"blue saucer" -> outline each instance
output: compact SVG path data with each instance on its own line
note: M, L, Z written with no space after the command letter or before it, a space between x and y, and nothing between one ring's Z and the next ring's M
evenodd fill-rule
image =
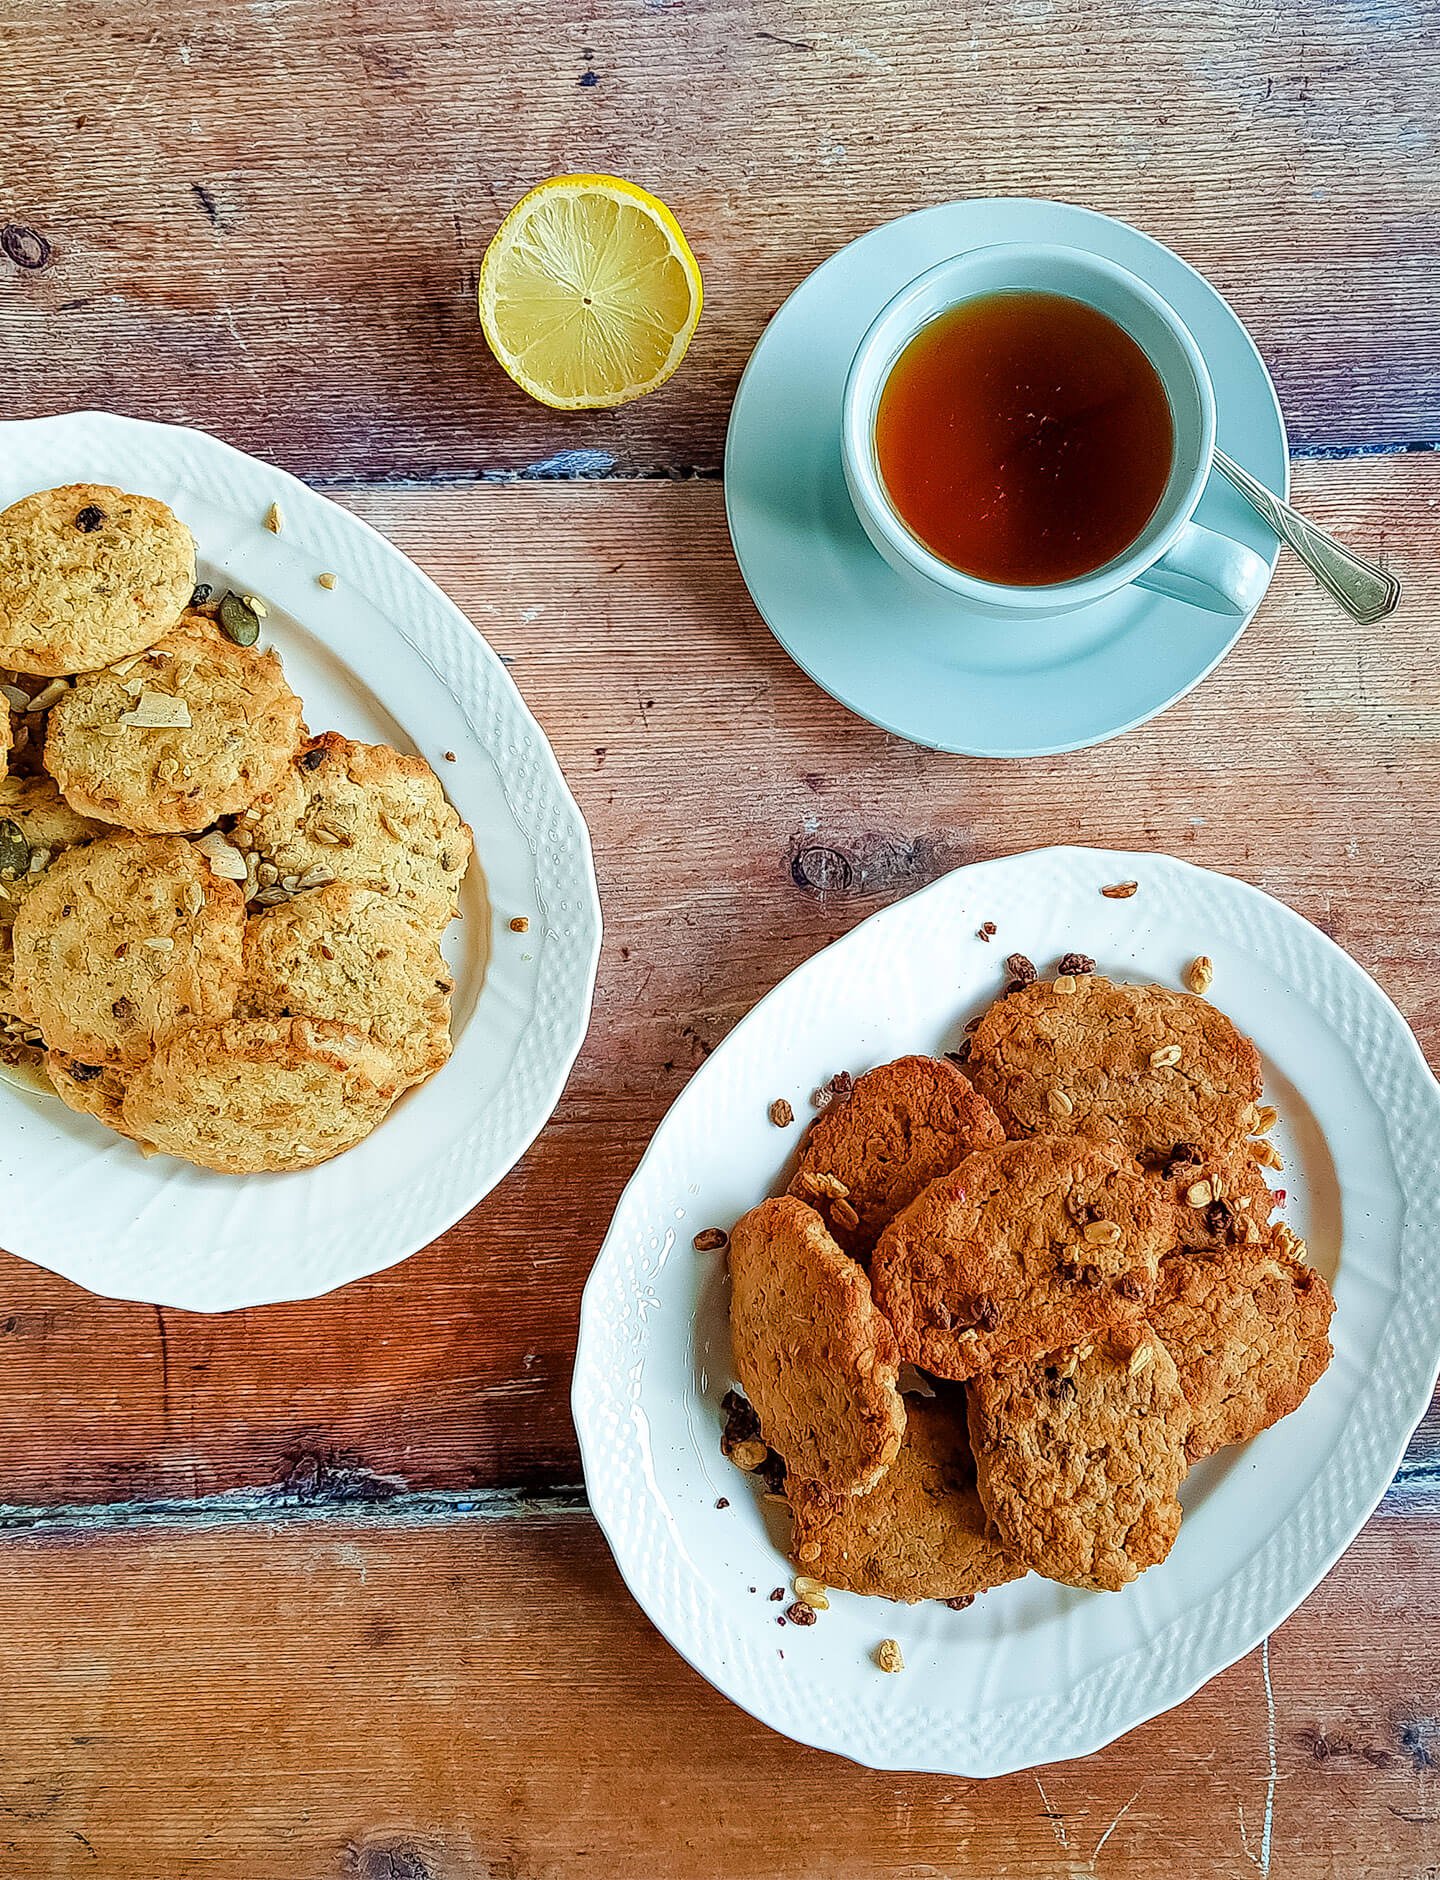
M1268 373L1244 325L1214 288L1168 249L1121 222L1071 205L1020 199L986 199L949 204L892 221L837 252L792 293L762 335L736 393L724 461L727 514L736 556L754 602L780 644L814 681L858 715L917 744L975 756L1024 757L1079 749L1115 737L1163 710L1205 677L1236 642L1250 619L1217 615L1132 587L1081 611L1022 626L979 618L947 597L931 597L897 575L871 546L852 509L842 475L839 434L842 391L852 356L874 316L901 284L935 263L977 246L1008 240L1063 243L1111 258L1149 282L1181 314L1203 352L1216 389L1219 444L1277 495L1288 494L1288 451L1283 421ZM1216 473L1202 498L1196 519L1253 547L1274 568L1279 548L1269 529Z

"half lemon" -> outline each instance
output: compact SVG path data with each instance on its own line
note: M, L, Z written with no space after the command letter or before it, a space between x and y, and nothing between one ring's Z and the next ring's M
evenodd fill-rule
M677 370L696 328L702 308L701 273L677 220L661 201L633 183L606 174L556 176L532 190L509 212L486 250L479 277L479 313L486 339L505 372L532 397L556 409L609 408L627 403L661 386Z

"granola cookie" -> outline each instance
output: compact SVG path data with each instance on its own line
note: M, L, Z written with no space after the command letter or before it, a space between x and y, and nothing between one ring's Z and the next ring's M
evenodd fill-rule
M894 1461L873 1489L861 1496L838 1496L812 1483L787 1480L786 1490L794 1519L791 1553L801 1572L840 1590L911 1602L926 1599L965 1599L1021 1576L1025 1569L1007 1553L990 1529L975 1484L975 1470L966 1430L964 1397L956 1392L952 1398L908 1399L906 1433Z
M969 1389L969 1423L981 1499L1005 1546L1029 1568L1051 1579L1080 1588L1116 1591L1165 1558L1178 1532L1182 1512L1176 1493L1185 1474L1190 1413L1171 1354L1147 1325L978 1379Z
M1003 1362L1028 1359L1141 1317L1152 1293L1161 1257L1175 1246L1174 1211L1163 1191L1118 1146L1069 1138L1037 1138L980 1150L931 1185L883 1231L870 1265L875 1301L894 1325L902 1357L935 1374L962 1381Z
M766 1200L735 1223L730 1243L732 1347L739 1383L758 1416L765 1442L782 1455L791 1476L820 1484L836 1495L860 1494L873 1487L893 1461L905 1429L905 1408L896 1386L899 1364L894 1333L872 1303L870 1284L863 1270L837 1246L818 1213L789 1196Z
M1176 1143L1191 1143L1205 1153L1232 1146L1253 1127L1261 1085L1259 1053L1224 1014L1202 997L1154 985L1118 984L1095 974L1027 985L996 1002L983 1017L972 1038L968 1069L975 1087L993 1104L1011 1136L1062 1135L1107 1136L1122 1142L1144 1162L1164 1161Z
M195 546L189 531L162 502L106 486L78 484L34 493L0 512L0 664L20 672L52 676L90 671L148 647L174 628L195 586Z
M21 777L44 775L43 750L50 705L67 690L71 682L68 678L49 679L0 667L0 693L4 699L4 710L0 714L0 730L8 739L8 755L6 767L11 775Z
M48 1045L88 1064L136 1067L181 1025L229 1016L240 977L244 908L237 884L215 877L204 857L182 838L113 834L58 855L26 895L13 921L14 999L17 1012L41 1030Z
M1275 1200L1265 1178L1243 1143L1218 1154L1202 1155L1194 1145L1181 1143L1173 1146L1170 1159L1153 1172L1163 1182L1176 1208L1178 1247L1190 1252L1209 1253L1240 1246L1257 1246L1265 1239Z
M356 1145L380 1123L401 1091L403 1081L387 1052L353 1029L326 1021L299 1018L286 1020L233 1020L192 1026L174 1034L129 1081L122 1104L123 1127L143 1145L222 1173L243 1174L313 1167Z
M1150 1318L1156 1332L1174 1360L1193 1419L1186 1452L1193 1463L1227 1445L1246 1441L1297 1408L1333 1357L1328 1330L1335 1303L1323 1276L1280 1249L1267 1235L1266 1243L1208 1255L1176 1254L1164 1259Z
M0 777L0 933L8 947L8 929L20 905L39 882L55 857L66 849L86 844L111 831L106 826L83 815L66 802L51 779L36 777Z
M64 1053L51 1050L44 1054L44 1068L49 1081L62 1102L74 1111L92 1116L120 1134L126 1134L122 1116L122 1104L127 1081L126 1074L112 1066L87 1064Z
M235 1011L238 1017L276 1019L303 1016L335 1021L380 1043L393 1056L407 1084L424 1080L450 1056L450 995L454 985L432 932L415 924L392 898L336 881L254 914L247 922L244 946L244 980Z
M801 1149L798 1169L788 1191L823 1213L838 1244L860 1258L868 1254L888 1222L934 1179L952 1169L973 1150L1004 1140L1004 1132L990 1105L976 1094L965 1075L947 1060L914 1055L876 1067L858 1078L847 1101L833 1103L814 1121Z
M285 681L277 652L236 645L205 615L187 612L179 627L146 651L79 678L50 710L44 761L68 800L85 814L144 833L195 833L246 807L275 783L304 736L300 701Z
M273 868L281 884L321 869L354 886L390 896L417 919L438 932L457 911L458 890L472 850L471 832L445 798L440 782L424 760L385 747L355 743L332 731L314 739L286 766L272 790L237 818L233 838L238 848Z

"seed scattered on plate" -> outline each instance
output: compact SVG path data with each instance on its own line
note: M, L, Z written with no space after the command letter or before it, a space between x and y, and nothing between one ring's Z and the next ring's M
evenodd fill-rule
M265 516L264 525L270 532L276 535L280 534L284 525L284 518L278 502L272 502Z
M222 630L232 642L243 647L255 645L259 636L261 615L250 603L249 599L228 591L220 602L219 617Z

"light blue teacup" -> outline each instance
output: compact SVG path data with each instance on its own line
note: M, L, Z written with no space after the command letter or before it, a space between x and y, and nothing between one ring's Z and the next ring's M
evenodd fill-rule
M1213 385L1196 341L1173 308L1143 281L1115 263L1080 250L1052 245L1003 244L978 249L934 266L903 287L885 306L865 334L850 369L843 400L842 452L846 481L858 518L876 549L897 571L952 594L964 608L985 615L1021 620L1074 611L1132 584L1223 614L1245 616L1258 604L1269 579L1270 565L1248 547L1194 522L1193 517L1212 471L1216 423ZM891 370L909 342L941 314L974 297L1008 291L1047 292L1078 300L1106 315L1135 340L1158 372L1171 409L1174 441L1170 474L1151 519L1126 550L1090 574L1064 582L1035 586L1004 585L969 576L934 554L911 532L888 497L878 463L874 432L880 397Z

